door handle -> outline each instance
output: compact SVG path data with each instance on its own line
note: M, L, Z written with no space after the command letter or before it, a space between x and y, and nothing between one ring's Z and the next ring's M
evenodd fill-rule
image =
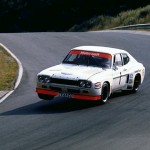
M127 69L123 69L123 71L127 71Z

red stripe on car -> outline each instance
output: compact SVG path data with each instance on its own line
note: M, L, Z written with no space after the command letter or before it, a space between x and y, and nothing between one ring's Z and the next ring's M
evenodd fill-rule
M112 56L110 54L104 53L95 52L87 51L73 50L69 52L69 54L73 54L82 55L95 56L103 58L112 59Z
M101 96L95 96L81 95L74 95L71 97L75 99L86 100L100 100L101 98Z
M49 95L58 96L59 94L59 92L50 90L40 89L36 89L36 91L38 94L42 94Z

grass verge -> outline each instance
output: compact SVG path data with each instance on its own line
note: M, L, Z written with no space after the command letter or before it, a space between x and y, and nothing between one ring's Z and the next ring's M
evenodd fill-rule
M16 79L18 72L18 65L15 59L0 45L0 91L11 90L12 90L15 84Z

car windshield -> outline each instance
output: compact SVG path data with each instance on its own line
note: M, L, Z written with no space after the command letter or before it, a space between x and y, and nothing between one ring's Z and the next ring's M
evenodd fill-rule
M112 61L111 57L112 58L110 54L101 53L97 52L93 52L81 51L74 50L70 52L63 61L63 63L68 64L83 65L87 66L91 66L103 68L110 68L111 66L111 59Z

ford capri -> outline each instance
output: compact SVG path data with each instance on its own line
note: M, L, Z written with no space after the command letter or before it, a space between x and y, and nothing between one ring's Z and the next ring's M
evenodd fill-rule
M145 73L145 68L142 63L139 63L134 57L130 55L127 51L115 48L106 47L98 46L78 46L80 47L73 48L64 59L61 64L48 68L38 73L37 77L37 81L36 92L40 99L49 100L53 99L55 97L64 97L82 100L98 101L102 103L106 103L111 94L117 91L128 91L133 93L137 92L144 79Z

